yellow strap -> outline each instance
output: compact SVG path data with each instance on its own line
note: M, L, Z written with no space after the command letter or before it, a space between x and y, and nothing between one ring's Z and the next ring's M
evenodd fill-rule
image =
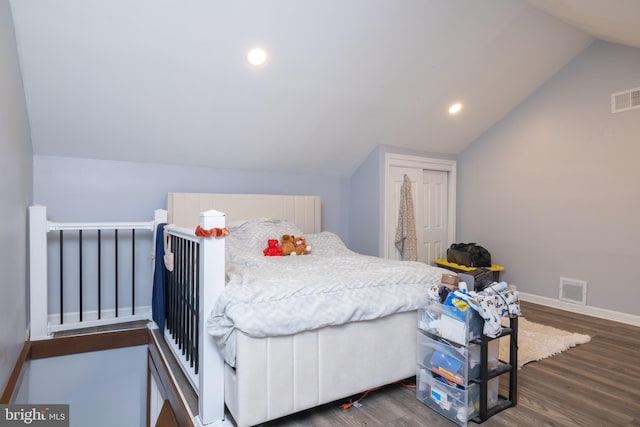
M467 271L472 271L478 269L475 267L470 267L453 263L448 261L444 259L439 259L434 261L434 263L440 266L444 266L453 268L458 270ZM496 265L492 264L492 266L487 268L491 271L504 271L504 266Z

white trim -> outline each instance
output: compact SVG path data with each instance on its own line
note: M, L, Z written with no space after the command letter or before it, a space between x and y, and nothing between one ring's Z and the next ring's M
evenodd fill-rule
M385 159L386 167L393 166L416 167L429 170L448 171L455 170L456 161L452 160L440 159L410 155L406 155L391 153L385 153Z
M632 325L635 326L640 326L640 316L600 308L591 306L584 306L573 303L569 303L546 297L539 296L527 293L519 292L519 296L521 300L572 312L600 318Z
M101 318L98 319L98 310L83 311L83 321L78 321L79 317L79 312L65 312L63 315L64 324L59 324L60 313L53 313L48 315L48 327L47 329L49 334L56 332L77 329L130 322L144 320L152 320L152 311L151 306L140 306L136 308L136 315L127 314L115 317L115 309L107 309L101 311ZM131 313L131 308L129 307L119 308L119 313Z
M225 287L225 238L209 238L195 237L193 231L172 225L166 228L169 234L197 241L199 245L199 321L198 325L199 337L199 371L197 376L191 366L186 366L186 362L166 328L164 335L171 351L191 384L198 393L198 425L225 425L225 419L224 360L218 349L212 336L206 333L208 316L213 310L214 305ZM214 210L209 210L200 213L200 226L205 229L225 227L226 222L225 213Z
M160 344L153 330L159 330L158 326L154 322L149 324L148 328L151 330L151 338L154 342L155 346L158 351L158 353L163 361L166 368L165 371L170 378L172 382L176 385L175 390L176 388L178 396L183 402L187 403L186 397L183 392L181 387L177 386L179 383L174 373L171 368L171 364L169 363L168 356L165 352L163 348ZM190 418L195 421L196 416L191 410L190 405L186 404L185 407L188 413ZM170 344L173 340L166 340L165 338L165 343ZM178 361L178 365L182 366L182 362ZM175 359L175 354L173 354L173 355Z
M105 222L101 223L95 222L88 222L84 223L78 222L57 222L47 221L47 231L74 230L114 230L118 229L123 230L129 230L133 229L140 230L154 231L155 225L155 221L139 222Z
M151 338L154 342L157 350L167 369L165 371L168 375L173 383L177 385L179 383L172 369L168 359L169 355L175 358L175 354L167 354L159 342L155 333L151 333ZM191 405L184 405L187 411L189 416L194 423L195 426L201 427L205 427L205 426L202 422L200 415L192 413ZM226 427L234 427L234 425L226 418L222 420L217 420L211 423L207 424L206 427L223 426ZM181 387L176 387L176 389L180 399L184 402L186 402L186 397ZM147 327L151 330L159 330L158 326L154 323L150 323ZM165 338L165 343L170 345L174 342L172 339L166 340ZM183 364L178 359L178 363L180 366L182 371L184 372ZM169 351L173 353L173 349ZM166 335L166 328L165 330L165 337Z
M165 227L165 231L170 232L171 235L174 235L183 239L191 241L199 244L201 240L200 237L196 236L194 230L189 229L182 227L180 227L170 224Z
M224 423L225 418L225 392L224 388L225 380L225 362L216 345L213 337L207 333L207 320L225 286L225 238L203 238L200 243L199 278L200 299L199 316L199 372L198 376L199 384L198 414L203 425ZM215 227L224 229L226 222L225 213L214 210L208 210L200 214L200 226L207 230Z
M227 427L235 427L233 423L229 420L225 418L226 419L216 421L209 424L206 424L206 427L220 426ZM196 426L199 427L205 427L205 424L203 424L201 419L199 415L195 417L194 416L193 420Z
M149 420L149 426L155 426L161 411L164 400L161 394L160 389L154 375L149 375L149 390L148 394L149 404L148 408Z
M198 376L193 368L187 368L185 365L185 357L182 352L171 333L166 327L164 330L164 336L166 344L167 344L172 352L174 357L179 363L180 368L187 379L198 395L199 393L199 380Z
M384 187L383 204L381 208L383 215L383 227L380 234L379 245L379 253L388 258L387 247L387 230L390 223L390 219L387 214L387 207L389 191L389 170L391 166L402 167L420 168L424 170L443 171L448 173L447 186L448 184L448 204L447 208L448 212L447 247L456 240L456 185L457 179L456 172L457 164L455 160L450 160L391 153L385 153L384 180Z
M48 338L47 325L48 301L47 273L48 269L47 242L47 208L44 206L30 206L28 209L29 221L29 298L29 335L31 340L36 340Z

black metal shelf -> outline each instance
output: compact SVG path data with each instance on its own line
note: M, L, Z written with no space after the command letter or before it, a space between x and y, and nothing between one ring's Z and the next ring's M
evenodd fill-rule
M518 317L511 317L509 327L503 327L501 335L494 338L484 336L472 341L481 345L481 360L480 377L472 381L480 384L480 406L479 415L471 420L477 423L482 423L492 416L506 409L517 405L517 354L518 348L517 341L518 321ZM491 341L509 336L510 347L509 363L501 362L499 366L489 370L488 363L488 346ZM487 390L489 380L504 374L509 374L509 393L507 397L503 396L499 396L498 403L488 408L488 394Z
M490 380L503 374L507 372L511 371L512 366L508 363L504 363L501 360L499 366L489 369L487 379ZM483 382L480 377L477 378L473 379L469 382L480 384Z
M483 419L480 415L469 420L478 423L482 423L487 419L500 412L511 407L516 406L507 398L499 395L499 399L497 404L487 409L486 418Z

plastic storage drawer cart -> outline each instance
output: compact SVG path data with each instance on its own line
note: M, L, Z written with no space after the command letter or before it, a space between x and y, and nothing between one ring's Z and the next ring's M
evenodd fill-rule
M460 425L465 426L469 420L481 422L503 409L515 405L515 354L512 358L513 365L498 360L499 341L482 335L483 322L478 313L471 309L462 311L455 307L442 305L433 301L425 309L419 309L417 343L417 399L432 409ZM506 372L510 374L510 390L508 399L498 395L499 375ZM502 336L513 334L511 328L505 328Z

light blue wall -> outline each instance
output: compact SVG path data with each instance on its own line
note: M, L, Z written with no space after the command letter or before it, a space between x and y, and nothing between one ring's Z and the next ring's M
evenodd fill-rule
M640 315L640 287L637 282L636 266L640 264L640 251L637 244L640 240L640 109L611 114L611 93L640 87L640 50L604 42L595 42L578 56L519 107L465 150L458 158L458 213L457 230L459 240L479 242L492 252L494 262L506 266L504 278L524 292L553 299L558 299L560 276L588 281L587 305L624 313Z
M350 183L351 204L349 222L351 241L351 249L364 254L378 256L378 243L381 214L380 206L383 195L381 189L381 182L380 178L382 169L380 162L380 155L381 147L377 147L362 163L352 176Z
M165 208L167 192L243 193L254 194L307 194L322 196L322 229L338 233L343 239L348 240L348 225L346 221L348 207L341 204L348 191L346 181L339 177L266 173L211 169L207 168L118 161L84 159L35 155L34 160L34 203L47 206L49 215L55 221L118 221L135 220L140 221L152 219L154 209Z
M140 346L32 360L28 363L27 376L23 380L15 404L69 404L69 419L71 427L100 426L138 426L142 427L146 425L147 372L147 346Z
M29 128L22 81L20 73L12 17L8 0L0 0L0 201L0 270L2 274L0 286L0 391L3 390L25 340L26 320L26 267L27 236L26 229L26 208L30 204L32 195L32 157Z

